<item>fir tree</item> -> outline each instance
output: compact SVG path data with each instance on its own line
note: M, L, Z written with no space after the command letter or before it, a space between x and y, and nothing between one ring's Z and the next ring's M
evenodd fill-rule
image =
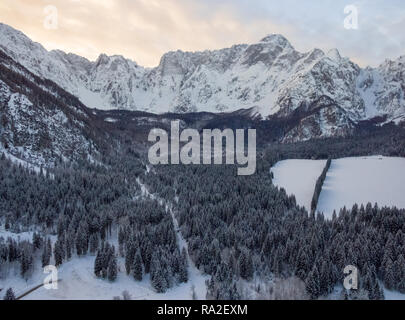
M138 249L134 259L133 265L132 267L134 279L138 281L141 281L143 276L143 265L141 255L139 249Z
M97 253L94 264L94 274L98 277L102 276L101 275L101 272L103 268L102 259L100 250L98 250Z
M110 281L114 281L116 280L118 271L117 266L117 260L115 256L113 256L110 260L108 267L107 273L109 282Z
M311 299L317 299L320 293L320 282L318 269L315 265L309 274L306 280L306 289Z
M9 288L6 292L5 296L4 296L3 300L16 300L16 298L14 293L12 289L13 288Z
M42 263L42 267L48 266L50 263L51 251L49 251L49 248L47 244L46 243L43 247L43 250L41 258Z

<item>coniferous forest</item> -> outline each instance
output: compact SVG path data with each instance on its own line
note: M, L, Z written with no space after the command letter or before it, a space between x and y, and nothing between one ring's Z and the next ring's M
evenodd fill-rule
M115 281L119 272L125 272L135 281L141 281L148 275L152 288L160 294L175 286L188 281L188 258L207 276L207 299L249 299L253 297L263 299L315 299L327 296L343 282L345 265L353 265L359 268L360 282L358 290L347 292L342 289L341 299L384 299L383 287L405 293L405 210L383 207L373 203L341 209L329 221L313 210L309 212L297 205L295 198L273 185L269 169L279 160L291 158L310 158L329 159L353 155L381 154L403 156L402 132L395 131L384 137L374 136L318 140L295 144L265 144L258 152L257 173L251 176L237 176L235 166L162 166L149 166L145 153L132 146L124 144L105 154L96 161L81 160L73 162L59 161L53 168L40 168L36 171L11 162L4 154L0 158L0 226L13 233L35 231L31 240L0 238L0 277L6 278L16 269L22 278L30 278L36 260L46 267L52 260L57 267L76 257L91 256L94 260L94 275L106 281ZM180 233L188 243L188 251L179 245L176 233ZM117 258L125 259L125 270L118 270ZM5 295L5 299L16 298L11 288ZM175 227L170 209L179 225L179 231ZM320 190L315 190L315 202ZM145 188L150 196L145 197Z

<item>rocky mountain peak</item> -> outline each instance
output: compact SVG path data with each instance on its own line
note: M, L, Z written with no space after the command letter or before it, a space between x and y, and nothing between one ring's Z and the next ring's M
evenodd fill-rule
M405 57L383 63L380 67L362 69L347 58L342 58L336 48L326 53L319 49L314 49L306 53L297 52L283 35L270 34L257 43L249 45L244 44L218 50L195 52L174 51L165 54L156 68L146 69L121 56L108 56L102 53L96 61L92 62L78 56L57 51L48 52L44 48L13 28L0 24L0 48L16 61L38 76L52 80L64 89L76 96L89 108L140 110L154 113L199 111L214 112L230 112L242 109L254 109L264 118L276 114L287 116L302 106L310 106L324 96L333 100L338 112L331 105L328 113L330 120L344 114L349 118L346 122L363 120L376 115L386 115L389 120L405 114L404 83Z
M260 41L260 43L264 43L276 46L285 47L292 47L290 43L283 35L277 34L269 34Z

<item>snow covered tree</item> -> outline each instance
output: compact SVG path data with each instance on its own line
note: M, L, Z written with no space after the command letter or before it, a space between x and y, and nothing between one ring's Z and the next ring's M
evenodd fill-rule
M16 298L14 293L12 289L13 288L9 288L6 292L5 296L4 296L3 300L16 300Z
M117 260L115 256L115 254L110 260L108 267L107 273L108 275L108 280L111 281L115 281L117 277L118 270L117 265Z
M394 263L390 260L388 260L385 266L384 280L384 284L388 290L394 290L395 288L396 283L395 280L396 274L395 276Z
M90 253L92 253L93 254L97 252L99 246L99 242L98 235L95 233L93 233L90 237L89 243L90 249Z
M102 257L102 255L99 249L97 252L97 253L94 264L94 274L98 277L102 276L101 275L101 272L103 268Z
M59 239L58 239L55 244L54 247L54 253L55 265L56 267L60 266L63 262L63 259L65 255L64 253L64 249L63 242Z
M77 253L80 257L80 255L84 255L87 253L88 249L88 226L86 222L85 221L81 221L79 225L79 227L76 234L76 241L75 239Z
M239 267L240 275L243 279L250 280L252 279L253 275L253 265L251 255L247 253L243 252L242 252L239 258L239 263L238 261Z
M48 238L48 240L44 242L44 245L42 249L42 254L41 258L42 264L42 268L49 265L51 259L52 251L51 242Z
M187 262L186 262L183 260L181 260L179 266L179 282L182 283L187 283L188 281L188 273Z
M134 260L132 267L133 275L135 280L140 281L142 280L143 274L143 265L141 255L139 249L138 249L136 254Z
M158 255L155 252L152 257L151 264L151 282L152 286L156 291L158 293L165 293L168 287L168 284L164 275L164 271L162 267L161 266Z
M320 291L320 282L318 269L315 265L309 274L306 280L306 289L311 299L316 299L319 297Z

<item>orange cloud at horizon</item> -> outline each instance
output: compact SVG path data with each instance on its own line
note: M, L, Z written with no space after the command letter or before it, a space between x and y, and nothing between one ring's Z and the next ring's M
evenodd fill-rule
M335 0L313 0L304 2L299 0L107 0L0 0L0 21L20 30L33 40L40 43L49 50L57 49L78 54L94 61L101 53L122 55L146 67L156 67L164 53L177 50L196 51L219 49L242 43L256 43L268 34L277 33L284 35L298 51L306 52L314 48L320 48L326 52L332 48L338 48L342 56L346 56L363 67L367 65L377 66L387 58L395 59L404 53L405 39L402 31L405 25L405 4L398 5L398 0L390 6L384 4L387 15L380 15L382 5L376 0L359 3L359 30L349 30L343 29L344 11L344 4ZM56 7L58 20L57 29L44 28L44 22L49 22L49 16Z
M0 5L0 21L13 27L23 32L33 40L40 43L48 50L58 49L83 56L91 60L95 60L101 52L110 55L118 54L134 60L141 65L151 67L157 65L162 55L171 50L196 51L211 49L218 49L236 44L256 42L269 33L278 32L283 28L274 25L269 21L258 21L253 24L247 25L240 22L232 8L225 6L217 6L215 11L205 16L199 16L199 5L203 11L204 4L187 0L80 0L1 0ZM54 6L57 10L57 29L48 29L44 27L44 22L49 16L49 11L45 11L46 6Z

